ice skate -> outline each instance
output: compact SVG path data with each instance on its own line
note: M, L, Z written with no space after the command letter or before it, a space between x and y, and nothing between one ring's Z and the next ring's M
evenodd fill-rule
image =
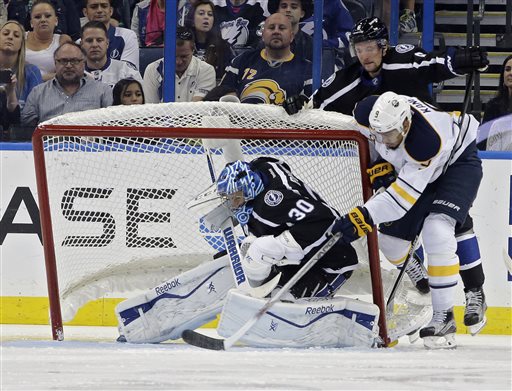
M420 293L425 294L429 293L430 291L428 280L428 275L422 261L414 254L407 264L405 271Z
M456 330L456 325L453 313L453 308L448 310L434 311L432 320L430 321L428 325L420 330L420 336L423 340L425 348L430 349L452 349L456 348L455 334Z
M475 288L465 291L466 304L465 308L464 317L464 323L468 328L468 329L473 336L479 333L486 324L487 320L485 313L487 309L487 305L485 301L485 296L482 287L478 288Z

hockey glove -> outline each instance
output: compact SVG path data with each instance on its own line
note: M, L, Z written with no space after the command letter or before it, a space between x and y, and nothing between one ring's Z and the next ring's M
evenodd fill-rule
M348 244L364 236L372 231L373 222L366 208L362 207L356 207L336 222L333 228L333 233L340 232L342 233L341 242Z
M483 48L475 46L465 47L455 49L454 62L454 68L457 73L470 73L474 71L478 71L483 72L487 69L489 62L487 56L487 52Z
M369 175L371 184L373 189L377 190L383 187L386 188L393 183L396 179L396 173L394 169L393 165L388 162L381 162L374 164L371 168L367 169L367 174Z
M291 115L298 113L308 101L307 98L302 95L295 95L287 98L283 104L283 107L288 114Z

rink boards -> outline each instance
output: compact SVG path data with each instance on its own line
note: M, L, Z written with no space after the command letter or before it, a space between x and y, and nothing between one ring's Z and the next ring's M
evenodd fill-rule
M46 280L42 247L36 220L38 213L37 196L31 144L0 144L2 164L1 213L2 220L1 233L1 262L2 266L1 289L2 300L1 317L3 323L47 324L48 308ZM511 193L512 181L512 153L488 153L481 153L484 165L484 178L472 212L475 222L475 226L480 242L484 267L486 275L485 289L489 306L488 314L489 323L484 332L495 334L511 334L511 304L512 278L505 266L506 259L510 260L512 253L512 197ZM121 298L107 297L89 304L82 309L72 323L83 325L115 325L112 309ZM457 315L460 319L464 301L462 289L457 294Z

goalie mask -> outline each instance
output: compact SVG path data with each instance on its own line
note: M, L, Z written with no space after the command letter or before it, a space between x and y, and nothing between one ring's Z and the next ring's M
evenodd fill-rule
M375 102L369 116L369 123L370 131L377 142L386 144L389 147L396 148L404 140L406 133L404 127L404 120L411 121L412 115L410 105L405 97L392 92L386 92L379 97ZM396 146L396 140L400 141Z
M252 171L248 163L239 160L227 165L221 172L217 181L217 190L219 194L225 201L227 205L233 212L240 224L246 225L252 212L252 207L248 206L247 202L253 200L258 194L262 192L264 188L262 179L256 172Z

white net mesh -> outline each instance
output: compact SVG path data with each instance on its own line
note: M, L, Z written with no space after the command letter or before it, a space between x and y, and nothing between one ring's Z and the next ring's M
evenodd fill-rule
M302 115L290 117L279 107L206 102L117 107L65 115L42 124L78 126L74 136L44 136L44 143L47 178L60 294L64 319L71 319L79 307L89 300L114 292L150 288L176 273L210 259L212 255L224 248L222 238L219 232L209 232L184 205L212 183L201 138L144 137L144 127L158 127L276 129L354 129L351 117L330 113L307 112ZM358 148L356 142L343 140L326 141L316 140L262 140L240 139L244 159L249 160L261 155L279 157L286 161L297 175L311 185L343 213L362 201L361 176ZM226 163L221 148L212 148L214 168L218 173ZM92 126L106 135L86 137L79 128L84 125ZM109 130L120 126L131 129L124 137L108 135Z
M212 153L214 170L218 173L226 163L225 155L234 148L248 161L260 156L274 156L287 162L295 174L307 183L343 214L363 201L361 167L357 142L343 137L339 129L356 130L353 118L341 114L308 109L295 116L288 116L281 107L275 106L209 102L201 102L117 107L69 114L48 121L39 127L49 131L42 136L46 173L62 313L65 320L72 319L79 307L89 300L122 292L151 288L178 273L210 259L214 254L224 249L220 232L210 232L185 205L213 182L202 139L218 136L212 128L227 128L238 141L208 141ZM351 278L352 292L372 295L367 266L359 272L361 279ZM317 139L316 130L331 130L336 136L334 140ZM365 246L361 243L358 248L362 265L368 265ZM274 131L283 133L279 139L267 139ZM184 133L174 128L203 128L196 131L189 129ZM155 128L164 128L156 136ZM256 129L270 129L267 134Z

